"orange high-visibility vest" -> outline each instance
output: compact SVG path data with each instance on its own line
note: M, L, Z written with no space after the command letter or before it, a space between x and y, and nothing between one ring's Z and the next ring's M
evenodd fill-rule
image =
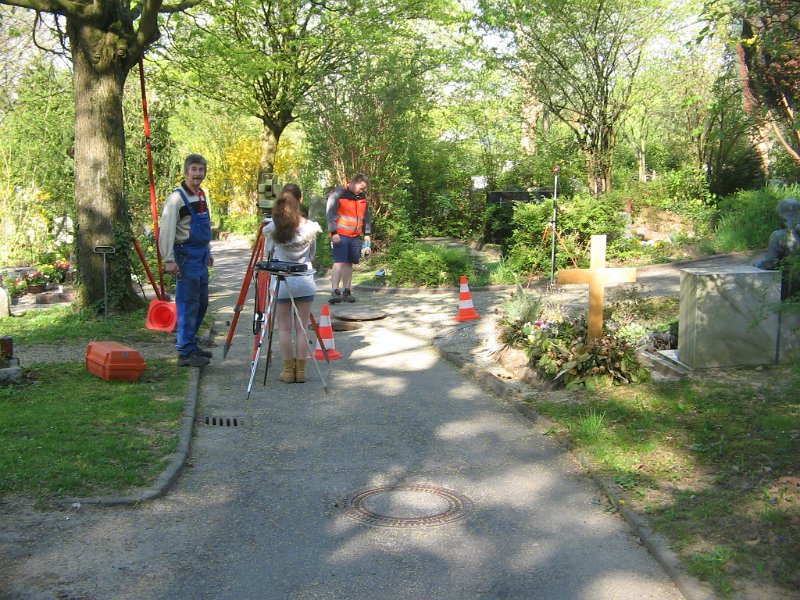
M337 234L349 237L356 237L361 235L363 230L363 224L367 209L367 198L351 198L342 196L338 199L337 222ZM349 189L345 188L345 194L353 195Z

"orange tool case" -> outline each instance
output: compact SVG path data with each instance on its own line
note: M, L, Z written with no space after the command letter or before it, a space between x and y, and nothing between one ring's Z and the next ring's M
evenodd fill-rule
M145 369L146 364L142 356L138 351L117 342L109 341L95 341L88 345L86 355L86 368L93 374L107 381L136 381Z

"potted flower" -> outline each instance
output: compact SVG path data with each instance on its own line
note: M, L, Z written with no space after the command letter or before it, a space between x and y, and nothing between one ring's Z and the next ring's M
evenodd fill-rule
M55 271L55 275L54 279L55 283L63 284L64 283L71 279L71 264L69 261L61 260L56 260L53 264Z
M46 286L50 279L49 276L40 270L36 270L27 274L25 279L27 283L27 289L28 293L40 293L45 291Z
M4 281L9 295L13 301L27 292L27 281L20 278L10 279L12 278L5 278Z

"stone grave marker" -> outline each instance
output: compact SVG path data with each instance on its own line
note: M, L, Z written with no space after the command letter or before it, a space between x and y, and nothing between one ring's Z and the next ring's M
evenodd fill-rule
M11 299L6 289L0 286L0 318L5 317L11 316Z
M606 268L605 264L606 242L606 235L593 235L591 241L590 269L579 269L559 270L557 274L559 284L575 284L580 283L589 285L588 339L598 339L603 337L603 326L604 286L622 283L631 283L636 281L636 268Z

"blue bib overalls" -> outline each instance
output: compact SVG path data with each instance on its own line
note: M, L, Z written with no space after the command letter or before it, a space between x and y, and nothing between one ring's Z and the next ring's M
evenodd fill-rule
M208 265L210 256L211 226L209 211L195 212L183 191L179 187L178 191L191 216L190 234L187 240L174 246L174 256L179 269L176 288L177 326L177 339L176 348L179 355L188 357L198 349L196 335L202 323L208 307ZM200 206L198 201L195 205Z

